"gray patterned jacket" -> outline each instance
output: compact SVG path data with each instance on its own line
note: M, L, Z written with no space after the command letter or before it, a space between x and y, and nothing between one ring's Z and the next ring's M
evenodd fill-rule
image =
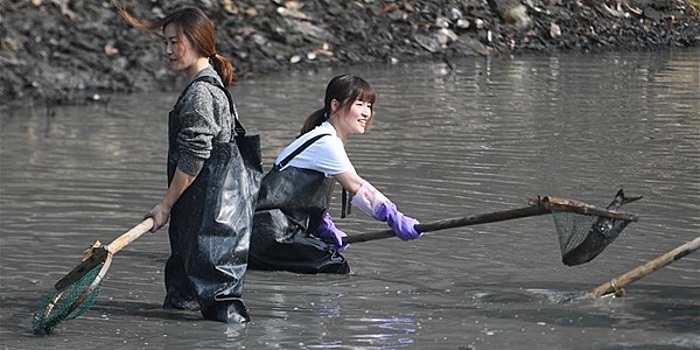
M180 156L177 167L184 173L195 176L200 172L205 161L209 158L213 139L225 142L230 140L232 131L232 115L229 111L229 104L226 95L217 87L209 83L200 81L193 84L175 106L172 112L181 127L177 132L176 141ZM199 72L193 79L203 76L212 76L221 83L221 79L211 66Z

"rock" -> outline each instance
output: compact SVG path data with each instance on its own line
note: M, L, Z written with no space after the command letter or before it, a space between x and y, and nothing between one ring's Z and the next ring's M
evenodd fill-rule
M644 17L658 23L661 19L662 18L662 14L651 6L644 8L643 13Z
M517 0L487 0L490 7L505 23L513 25L519 29L523 29L527 27L531 24L531 20L527 14L527 8Z
M560 27L555 23L553 21L550 25L550 36L552 39L556 39L561 36L561 31Z
M419 45L419 46L432 53L438 52L443 48L440 42L434 35L430 34L414 34L414 39Z
M525 29L530 27L532 23L531 19L527 12L527 8L521 4L510 8L506 11L505 18L504 17L506 23L514 25L518 29Z

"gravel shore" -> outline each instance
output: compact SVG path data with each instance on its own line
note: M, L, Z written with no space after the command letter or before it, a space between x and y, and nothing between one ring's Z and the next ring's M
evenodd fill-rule
M700 47L700 6L697 0L452 0L391 1L371 0L344 1L330 0L269 1L199 0L186 2L201 7L216 22L219 52L233 61L239 79L249 79L291 69L306 70L321 66L383 62L388 64L425 60L449 60L471 56L519 55L523 53L594 52L616 50L668 50L677 47ZM0 109L29 99L42 100L52 104L88 104L97 94L174 89L173 79L179 79L164 64L161 41L157 34L143 33L127 26L109 1L85 0L3 0L0 16L0 98ZM147 19L160 15L179 2L157 0L145 1L123 1L138 18Z

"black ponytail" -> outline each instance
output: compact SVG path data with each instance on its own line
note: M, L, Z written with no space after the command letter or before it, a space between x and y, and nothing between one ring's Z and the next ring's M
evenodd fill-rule
M326 109L325 107L314 112L309 116L306 119L303 125L299 135L300 136L312 130L316 127L321 125L325 121L329 119L330 108Z

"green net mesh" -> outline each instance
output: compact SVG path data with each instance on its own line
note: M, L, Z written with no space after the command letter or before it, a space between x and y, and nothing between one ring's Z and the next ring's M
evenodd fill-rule
M84 297L84 302L79 300L88 290L97 277L104 264L99 264L77 281L59 290L55 289L43 298L40 304L35 310L33 318L33 327L35 334L43 335L51 332L52 328L64 320L74 319L87 311L94 303L100 289L100 285L98 285ZM78 303L74 308L77 301Z
M617 238L622 231L631 221L623 219L615 219L597 216L585 215L576 213L552 210L553 218L558 236L564 264L571 266L586 263L594 258L608 245Z

